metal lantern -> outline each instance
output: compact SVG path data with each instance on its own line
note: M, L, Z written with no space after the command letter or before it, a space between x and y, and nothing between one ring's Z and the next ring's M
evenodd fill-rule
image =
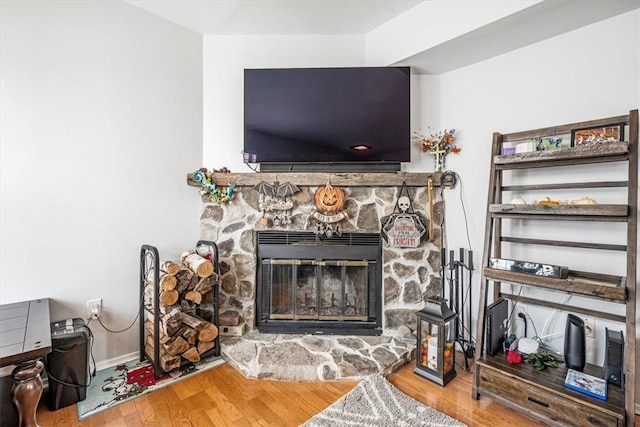
M440 385L444 386L456 376L455 365L455 330L457 315L446 305L446 300L440 297L428 299L424 308L417 313L418 320L417 329L417 349L415 373Z

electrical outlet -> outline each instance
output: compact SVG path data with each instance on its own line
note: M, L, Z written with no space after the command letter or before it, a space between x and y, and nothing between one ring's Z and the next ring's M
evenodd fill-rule
M583 323L584 321L585 334L586 338L594 338L594 340L596 335L595 326L595 318L589 317L582 317Z
M99 299L88 300L86 306L87 304L87 319L97 319L101 316L102 312L102 301L99 297Z

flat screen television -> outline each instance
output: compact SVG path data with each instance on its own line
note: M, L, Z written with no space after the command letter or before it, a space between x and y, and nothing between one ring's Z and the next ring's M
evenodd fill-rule
M259 164L261 171L394 171L400 170L400 162L410 162L410 67L353 67L341 68L244 69L244 162Z

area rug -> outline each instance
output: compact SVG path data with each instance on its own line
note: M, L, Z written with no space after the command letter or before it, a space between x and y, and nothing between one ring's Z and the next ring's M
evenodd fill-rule
M86 399L77 403L78 417L81 420L145 394L169 385L175 382L197 374L225 363L222 357L211 357L201 359L198 363L191 363L164 375L157 380L153 380L153 369L149 363L135 360L119 365L97 371L86 391Z
M449 427L466 426L466 425L438 411L423 404L401 392L380 374L374 374L365 378L352 390L325 410L304 423L300 427L382 426L407 427L418 426Z

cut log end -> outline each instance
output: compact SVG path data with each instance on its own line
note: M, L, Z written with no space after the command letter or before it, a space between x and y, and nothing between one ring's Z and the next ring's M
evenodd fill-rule
M191 346L191 347L180 355L190 362L198 362L200 359L200 354L195 346Z
M194 329L198 332L198 340L207 342L212 341L218 336L218 328L214 324L193 316L191 316L185 313L181 313L181 319L182 323Z
M165 274L160 277L160 288L162 291L171 290L175 289L177 285L177 281L176 277L172 275Z
M182 263L195 273L201 278L205 278L213 275L214 271L213 265L211 261L207 259L202 257L193 251L188 251L183 253L181 257Z
M171 355L179 355L185 352L190 346L188 342L179 336L172 339L172 340L163 345L164 349Z
M178 301L179 297L179 292L174 289L170 289L172 290L167 290L160 293L159 298L162 304L169 306L173 305Z
M171 261L163 261L160 266L160 270L170 275L174 275L180 270L180 266L177 264Z
M211 342L199 341L196 347L199 354L201 355L213 348L215 344L212 340Z
M185 299L193 302L196 304L200 304L202 300L202 295L200 292L194 291L187 291L184 295Z

